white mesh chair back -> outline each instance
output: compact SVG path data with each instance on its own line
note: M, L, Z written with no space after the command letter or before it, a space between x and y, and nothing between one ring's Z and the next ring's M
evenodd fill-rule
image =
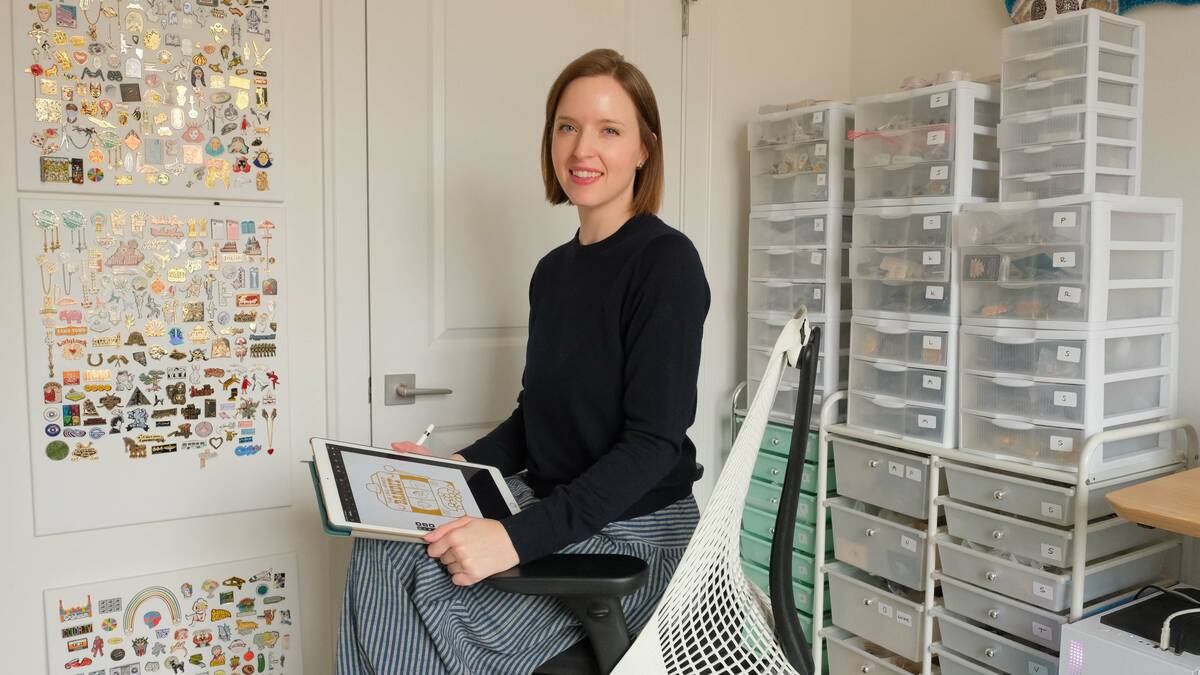
M771 358L710 499L678 567L653 616L614 671L614 675L681 675L796 674L776 641L769 598L747 578L742 570L739 534L742 514L752 472L784 366L799 363L801 350L809 336L808 323L803 311L785 325L771 353Z

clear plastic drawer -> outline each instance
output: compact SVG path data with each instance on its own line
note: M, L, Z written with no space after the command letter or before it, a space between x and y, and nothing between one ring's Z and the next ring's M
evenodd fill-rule
M951 536L1022 557L1040 564L1061 567L1070 565L1075 537L1072 529L1060 529L977 508L941 498ZM1086 559L1090 562L1124 551L1159 542L1175 535L1160 530L1143 528L1132 522L1115 517L1089 523L1087 534Z
M967 373L962 374L961 406L964 411L977 412L985 415L1017 417L1042 424L1095 425L1100 418L1108 419L1141 414L1152 416L1161 415L1172 403L1171 373L1151 371L1148 375L1111 381L1080 384L1041 381L1008 377L992 377ZM851 385L854 380L854 365L852 361Z
M831 610L834 624L883 647L907 659L914 660L921 657L921 634L925 611L923 604L889 592L873 584L864 574L856 572L848 566L835 564L827 568L832 603Z
M855 201L894 199L904 199L916 197L942 197L954 195L954 162L944 161L928 163L898 164L882 167L857 169Z
M1174 327L1168 326L1089 332L999 328L963 326L960 332L961 365L964 370L1017 376L1082 381L1091 378L1097 382L1104 376L1149 369L1176 368L1177 350Z
M1141 94L1139 82L1134 78L1099 77L1094 79L1096 90L1089 93L1089 77L1082 76L1056 80L1042 81L1006 87L1001 98L1002 115L1006 116L1072 106L1097 104L1112 106L1139 107Z
M886 435L949 448L953 443L952 418L947 415L947 409L912 403L896 399L869 396L851 389L848 396L848 411L847 421L850 426Z
M1174 282L1161 282L1130 284L1112 288L1095 298L1089 297L1090 288L1087 284L1059 282L1039 283L984 282L963 284L961 289L963 323L982 325L1084 329L1086 324L1108 323L1112 328L1118 325L1151 325L1164 322L1175 316ZM854 301L856 310L859 303L859 282L854 282ZM864 289L863 296L869 299L868 289Z
M849 270L851 278L858 279L923 281L948 281L951 261L951 251L947 248L872 248L861 246L854 246L851 250Z
M1044 610L943 575L941 579L946 610L978 622L1040 646L1057 649L1062 625L1067 623L1067 617Z
M921 246L946 248L951 246L952 210L946 207L894 207L856 208L853 214L853 241L859 246Z
M1005 86L1036 82L1050 81L1068 77L1086 75L1094 73L1133 78L1139 77L1141 73L1136 53L1113 49L1100 49L1096 51L1096 64L1089 63L1089 50L1085 45L1074 48L1037 52L1004 61L1002 68L1002 80Z
M919 672L920 664L888 652L862 638L832 626L824 632L827 648L829 675L859 675L866 673L885 675L912 675L914 666Z
M1001 155L1001 175L1006 178L1026 175L1065 171L1070 172L1082 172L1095 168L1104 168L1128 170L1136 169L1137 148L1132 145L1121 145L1081 142L1026 146L1003 151ZM1087 152L1089 146L1094 147L1094 156L1089 159Z
M841 216L839 210L825 210L814 212L781 212L752 213L749 218L750 246L754 248L806 246L825 246L830 242L829 229L839 229L841 233L832 237L836 242L849 243L851 234L850 215Z
M1079 455L1088 436L1104 428L1089 429L1037 424L1018 420L987 417L963 410L960 415L961 436L960 450L997 458L1026 462L1037 465L1074 471L1077 467ZM1138 460L1157 466L1178 460L1179 453L1170 449L1171 442L1160 438L1158 434L1149 434L1124 441L1104 444L1093 458L1093 464Z
M1040 145L1063 142L1088 140L1137 142L1139 138L1139 118L1135 112L1122 112L1080 106L1006 117L999 124L997 142L1001 150L1031 145Z
M954 362L952 358L953 336L946 326L860 317L854 317L851 324L851 352L853 356L920 366L945 368Z
M1061 244L1052 246L1009 245L1005 246L975 246L962 248L962 278L964 282L1007 282L1064 281L1078 282L1086 278L1089 260L1089 248L1083 245Z
M1070 571L1058 572L1053 568L1025 565L952 540L944 535L936 538L942 574L1053 612L1060 613L1069 609L1072 578ZM1179 541L1171 541L1105 559L1088 566L1085 571L1084 602L1165 579L1177 579L1179 574L1180 546Z
M751 205L755 207L778 204L793 204L809 202L821 202L829 199L829 174L824 171L816 171L779 173L772 171L751 174Z
M894 451L832 436L831 442L835 450L835 469L838 476L840 494L915 518L925 518L928 513L928 485L930 461L927 457ZM937 492L944 492L944 478Z
M811 143L829 140L827 131L829 122L828 111L819 111L790 112L790 111L760 116L750 122L748 135L750 149L801 143Z
M784 280L750 281L748 292L748 307L751 312L781 312L791 314L804 305L811 314L823 314L826 310L826 283L796 282ZM845 284L848 298L849 283Z
M957 316L956 283L868 280L853 280L852 290L854 315L861 316L936 322L945 321Z
M959 502L967 503L1060 526L1074 523L1076 501L1075 488L947 462L942 467L951 498ZM1113 509L1105 498L1108 493L1158 476L1171 469L1167 468L1150 475L1142 475L1136 478L1115 479L1096 484L1088 491L1087 519L1092 520L1113 514Z
M961 654L966 655L1004 673L1019 675L1056 675L1058 671L1058 657L1050 654L953 615L940 607L935 612L943 646Z
M947 124L914 127L901 130L861 131L853 132L855 168L879 167L895 164L910 164L918 162L947 161L954 158L954 127Z
M1097 170L1093 176L1090 172L1078 172L1030 174L1018 177L1001 179L1001 201L1022 201L1046 199L1089 192L1102 192L1123 195L1136 194L1137 176L1134 172L1118 173L1107 173ZM1094 179L1094 187L1088 188L1088 176Z
M1152 198L1110 195L1081 195L1051 200L989 204L968 204L955 216L956 240L961 246L986 245L1075 243L1096 245L1137 244L1134 248L1153 249L1145 244L1158 243L1171 245L1163 248L1176 248L1178 244L1178 201Z
M838 498L828 502L832 522L835 554L837 560L850 564L859 569L913 589L924 590L926 582L926 530L906 526L896 521L854 509L853 500Z
M887 361L876 361L856 358L852 358L850 365L849 388L869 395L903 399L909 402L946 406L950 403L949 393L952 389L951 375L944 370L918 368Z
M1134 50L1142 48L1142 24L1107 12L1086 10L1061 14L1056 18L1021 23L1003 30L1001 43L1002 53L1006 59L1076 45L1095 44L1116 46Z
M749 256L749 274L752 279L777 279L810 280L820 282L826 281L827 249L823 248L802 248L798 249L776 248L761 250L751 250Z

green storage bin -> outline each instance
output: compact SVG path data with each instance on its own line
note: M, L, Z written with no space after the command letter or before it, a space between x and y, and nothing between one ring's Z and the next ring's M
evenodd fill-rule
M785 481L788 459L760 450L751 476L764 482L782 486ZM816 482L817 464L806 462L801 477L801 490L810 494L816 494ZM834 466L831 461L827 466L827 494L833 494L836 490L836 484Z
M744 530L740 533L741 553L743 561L750 562L769 570L770 560L771 542ZM794 579L811 586L814 579L814 558L793 549L792 562Z
M782 491L782 486L763 482L753 478L750 482L746 501L747 505L773 514L777 513ZM799 497L796 515L796 521L811 524L816 522L816 496L802 492Z
M797 610L808 617L812 607L814 590L813 586L795 581L792 586ZM767 569L752 563L744 562L743 569L750 580L765 593L769 595L769 573ZM830 600L827 586L823 599L824 609L827 614L830 609Z
M747 506L743 512L742 525L743 529L750 533L769 540L773 537L775 514ZM811 555L815 553L815 526L803 523L796 523L793 546L796 550ZM827 525L825 543L826 552L833 551L832 529Z

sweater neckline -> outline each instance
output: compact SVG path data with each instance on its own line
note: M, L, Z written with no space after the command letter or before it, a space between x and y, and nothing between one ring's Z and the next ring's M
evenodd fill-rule
M635 214L613 233L600 241L585 245L578 240L580 231L577 227L576 232L570 243L577 253L590 255L607 249L629 236L636 228L634 223L646 214Z

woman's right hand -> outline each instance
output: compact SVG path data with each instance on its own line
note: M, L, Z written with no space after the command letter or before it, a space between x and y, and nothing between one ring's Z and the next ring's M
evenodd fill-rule
M394 442L390 445L393 451L399 453L406 453L430 456L434 456L432 452L426 447L409 441L403 441L401 442ZM454 453L448 458L456 461L465 462L465 458L458 453Z

